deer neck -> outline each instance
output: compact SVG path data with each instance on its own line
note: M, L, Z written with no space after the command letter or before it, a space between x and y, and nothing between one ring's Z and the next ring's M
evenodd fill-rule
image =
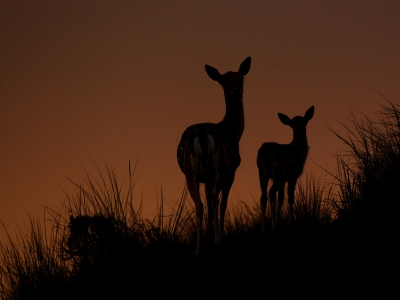
M242 92L225 91L226 114L223 119L219 124L223 129L223 131L231 134L236 137L238 143L244 131L244 117L243 100L243 96Z
M309 147L307 138L306 131L299 133L294 132L292 142L288 145L291 145L301 149L302 150L306 152L308 152Z

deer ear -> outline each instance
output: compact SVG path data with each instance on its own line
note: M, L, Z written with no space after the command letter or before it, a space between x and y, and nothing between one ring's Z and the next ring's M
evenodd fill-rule
M219 81L221 79L221 75L217 69L208 65L205 65L205 68L207 73L209 77L215 81Z
M251 58L250 56L248 57L241 63L238 73L239 73L243 76L247 75L248 71L249 72L251 64Z
M278 116L282 123L286 125L290 125L291 124L291 120L287 115L280 113L278 113Z
M314 114L314 106L311 106L306 112L304 116L304 118L308 121L312 119Z

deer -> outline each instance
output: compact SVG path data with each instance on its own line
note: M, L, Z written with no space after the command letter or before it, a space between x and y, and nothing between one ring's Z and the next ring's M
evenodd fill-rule
M277 220L280 216L281 208L284 201L284 189L287 182L288 200L289 207L288 214L288 225L291 226L293 221L294 192L297 180L302 173L309 149L307 138L306 129L308 122L313 118L314 112L314 106L312 106L305 112L304 116L296 116L291 119L286 114L278 113L278 117L283 124L290 126L293 130L293 140L288 144L281 144L273 142L267 142L263 144L258 151L257 162L261 191L260 205L261 209L261 213L262 231L265 231L266 225L266 214L268 196L270 200L271 220L271 229L274 231L277 225ZM273 180L269 192L267 191L269 179ZM278 194L278 203L277 212L275 205L277 192Z
M196 239L195 258L199 257L202 247L201 243L203 216L204 207L200 196L199 185L204 184L208 213L208 218L206 228L207 233L211 232L214 226L214 243L219 244L224 231L224 221L229 193L235 177L235 173L240 164L239 142L244 130L243 90L244 76L248 74L251 64L251 58L247 57L241 64L237 72L230 71L222 75L216 68L205 64L205 71L211 79L218 82L222 86L224 93L226 110L224 118L218 123L200 123L189 126L183 133L177 149L177 158L178 164L186 179L186 183L189 193L195 204L196 222Z

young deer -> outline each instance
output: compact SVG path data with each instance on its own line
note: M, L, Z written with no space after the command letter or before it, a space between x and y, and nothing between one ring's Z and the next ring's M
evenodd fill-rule
M216 124L212 123L202 123L189 126L182 135L177 151L177 159L180 168L185 175L189 192L195 204L196 214L197 239L196 243L195 258L201 253L201 237L203 214L203 205L200 197L199 184L204 182L208 211L207 233L214 226L215 234L213 243L219 243L224 229L224 217L229 193L235 177L235 172L239 165L241 160L239 152L239 141L244 130L243 89L244 76L248 73L251 65L251 58L247 57L240 66L238 72L228 72L221 75L218 70L208 65L205 65L206 72L210 78L216 81L223 87L226 106L226 112L222 121ZM220 210L220 221L218 217L218 210ZM221 204L219 199L221 193Z
M304 116L295 116L292 120L284 114L278 113L278 116L282 123L289 126L293 129L293 141L289 144L280 144L272 142L264 143L258 151L257 164L259 171L260 186L262 192L260 201L262 217L262 230L265 230L266 223L267 189L269 179L272 179L273 183L268 194L270 199L271 217L272 224L271 225L272 230L275 230L276 226L284 199L284 190L286 182L288 183L289 221L290 226L293 220L293 215L294 193L296 183L298 178L302 172L309 148L307 140L306 129L307 124L312 118L314 114L314 106L311 106L306 112ZM275 207L276 197L278 191L278 207L277 212Z

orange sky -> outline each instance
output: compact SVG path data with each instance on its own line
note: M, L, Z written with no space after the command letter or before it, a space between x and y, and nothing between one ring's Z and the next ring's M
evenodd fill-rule
M41 205L59 206L65 198L62 189L73 191L65 176L79 182L84 177L84 168L95 174L92 160L104 171L105 162L123 176L129 161L138 161L137 169L136 200L142 197L148 214L152 216L161 185L169 208L179 200L185 181L176 161L176 150L181 134L188 125L201 122L219 122L223 117L225 110L222 88L208 77L204 69L205 63L215 67L222 73L238 70L240 63L248 56L252 56L252 66L245 80L244 94L245 128L240 144L242 163L237 171L227 210L240 200L250 203L260 196L256 163L257 151L263 142L270 141L289 143L292 137L291 129L280 123L276 113L281 112L289 116L302 115L311 105L315 105L315 115L308 125L309 155L305 170L312 171L318 176L324 173L316 163L335 173L335 152L345 147L327 127L344 132L338 121L348 124L350 112L359 109L370 117L379 110L379 103L385 103L377 90L393 101L399 100L400 64L400 1L388 1L153 1L20 1L2 0L0 5L0 218L7 226L30 214L42 213Z

